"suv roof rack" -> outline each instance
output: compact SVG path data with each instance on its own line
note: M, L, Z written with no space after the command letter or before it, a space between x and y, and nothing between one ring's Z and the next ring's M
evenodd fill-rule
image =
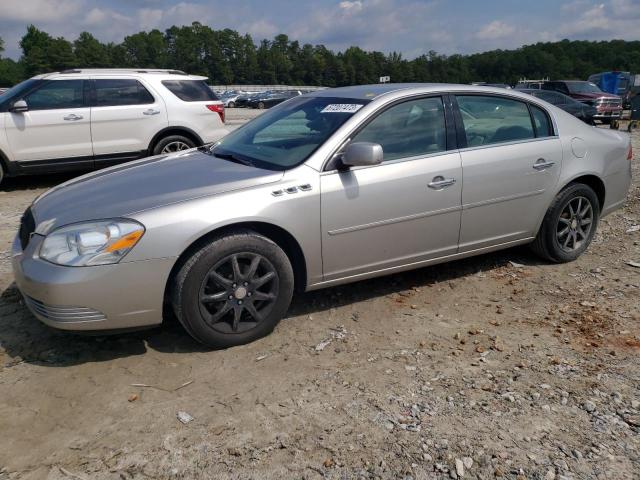
M63 70L58 73L63 74L92 73L108 73L113 72L120 73L124 73L128 72L133 73L159 73L181 75L189 75L185 72L180 70L172 69L147 69L125 68L99 68L79 69L75 68L73 69L69 69Z

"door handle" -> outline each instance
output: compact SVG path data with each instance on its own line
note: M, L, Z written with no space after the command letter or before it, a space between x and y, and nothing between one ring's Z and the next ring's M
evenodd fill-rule
M533 166L534 169L540 171L544 170L551 167L556 163L552 161L547 161L543 158L539 158Z
M442 176L436 176L428 185L429 188L439 190L450 186L456 183L456 178L445 178Z
M159 110L151 109L151 108L144 111L143 112L144 115L155 115L160 113L160 111Z
M83 116L74 114L71 114L64 117L63 117L65 121L75 121L83 119Z

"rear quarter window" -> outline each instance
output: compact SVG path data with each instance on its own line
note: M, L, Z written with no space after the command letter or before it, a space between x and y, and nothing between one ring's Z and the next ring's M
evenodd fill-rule
M536 137L546 137L553 136L553 129L549 118L546 112L540 108L534 105L530 105L531 111L533 118L535 126L536 132Z
M161 82L168 90L181 100L187 102L210 101L216 101L219 99L216 95L208 86L204 80L166 80Z

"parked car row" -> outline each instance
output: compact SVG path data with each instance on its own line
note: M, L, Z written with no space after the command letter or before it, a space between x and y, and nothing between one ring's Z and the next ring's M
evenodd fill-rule
M224 105L207 85L205 77L191 76L176 70L81 69L36 76L13 87L0 96L0 183L4 176L58 171L95 169L151 155L166 154L195 147L218 140L226 134Z
M246 108L267 109L285 101L305 93L301 90L272 90L261 92L225 92L220 95L221 100L227 108Z

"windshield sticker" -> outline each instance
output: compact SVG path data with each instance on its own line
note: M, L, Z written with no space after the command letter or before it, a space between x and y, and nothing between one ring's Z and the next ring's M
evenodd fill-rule
M361 104L328 104L320 113L354 113L364 106Z

